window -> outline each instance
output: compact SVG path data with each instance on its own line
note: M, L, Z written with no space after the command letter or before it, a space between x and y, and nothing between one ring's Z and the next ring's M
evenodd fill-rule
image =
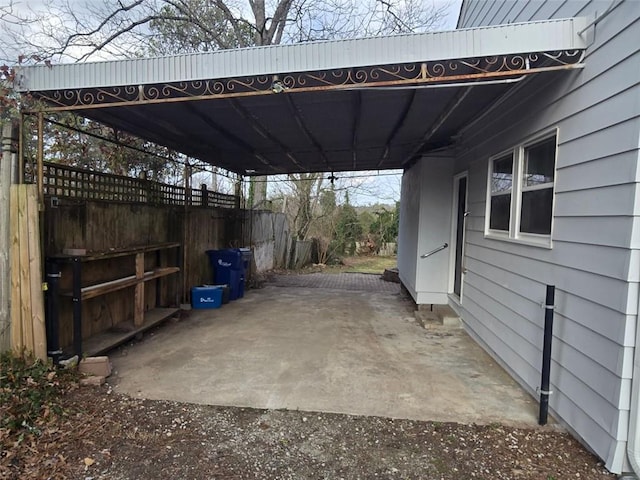
M509 231L511 203L513 183L513 155L511 154L504 157L493 160L493 165L491 177L491 207L490 228L496 230Z
M554 137L524 148L524 161L520 227L520 231L526 233L550 235L551 231L555 163L556 139Z
M506 154L502 154L490 160L487 222L486 235L528 241L549 244L552 224L557 136L555 135L518 146Z

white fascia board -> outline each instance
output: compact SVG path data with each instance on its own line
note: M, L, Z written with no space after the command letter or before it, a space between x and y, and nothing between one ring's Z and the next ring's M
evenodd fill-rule
M161 57L54 65L50 67L42 65L20 67L15 88L20 92L107 87L112 86L158 84L173 82L256 76L357 67L433 61L500 55L585 49L586 40L576 33L588 24L587 18L575 18L519 23L450 31L357 39L268 46Z

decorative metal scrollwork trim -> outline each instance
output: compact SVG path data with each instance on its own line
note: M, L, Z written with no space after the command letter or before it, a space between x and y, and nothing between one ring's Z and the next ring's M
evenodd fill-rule
M585 53L581 50L555 52L538 52L523 54L412 63L283 74L221 79L184 81L159 84L121 86L36 92L31 93L53 106L49 111L87 109L142 104L185 101L202 99L274 94L286 92L332 90L403 85L415 85L467 81L471 82L488 78L517 76L545 71L579 67Z

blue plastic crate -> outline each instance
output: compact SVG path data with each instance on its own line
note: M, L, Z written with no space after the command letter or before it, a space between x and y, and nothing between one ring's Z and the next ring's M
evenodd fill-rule
M197 309L206 309L219 308L222 304L223 287L217 286L199 286L197 287L192 287L191 292L191 300L192 308Z

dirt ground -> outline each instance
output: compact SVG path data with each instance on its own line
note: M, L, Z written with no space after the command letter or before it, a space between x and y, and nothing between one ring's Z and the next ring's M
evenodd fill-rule
M213 406L172 401L134 398L118 392L109 384L99 387L77 387L73 381L63 386L64 395L58 399L62 413L53 414L48 405L41 409L39 419L15 433L0 427L0 479L5 480L108 480L169 479L199 480L214 479L262 480L309 479L426 479L511 479L516 480L611 479L603 465L568 434L553 426L525 428L494 423L480 425L472 423L463 424L444 421L401 420L381 417L302 411ZM34 380L26 374L20 391L29 393L23 404L34 402ZM44 371L45 384L51 381L53 374Z
M495 424L480 426L307 412L207 406L163 401L139 400L115 393L109 385L99 387L84 387L71 391L62 399L66 414L57 426L50 426L34 443L24 442L0 453L0 477L10 479L80 479L85 480L184 479L507 479L599 479L612 478L598 461L567 434L552 428L520 429Z

